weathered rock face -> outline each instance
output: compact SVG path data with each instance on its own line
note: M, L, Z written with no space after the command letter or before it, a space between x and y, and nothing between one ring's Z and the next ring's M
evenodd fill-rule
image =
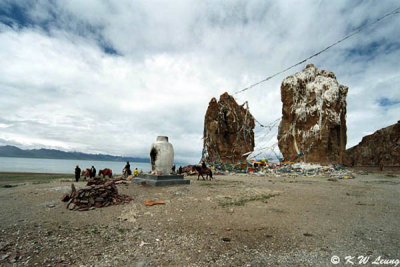
M400 120L395 124L379 130L372 134L364 137L358 145L346 150L344 160L344 164L348 166L379 166L381 159L384 166L400 166Z
M279 126L278 137L278 143L280 150L284 157L289 159L299 155L302 161L322 164L341 163L347 140L346 131L346 99L348 87L339 84L333 72L329 72L324 70L319 71L314 65L308 64L304 70L284 79L281 85L281 99L283 103L282 114L282 119Z
M254 134L253 130L255 126L254 119L248 110L243 106L246 104L239 106L233 97L226 93L225 93L220 96L219 102L214 98L211 99L205 116L204 129L203 160L209 163L236 163L245 160L247 156L242 155L254 150Z

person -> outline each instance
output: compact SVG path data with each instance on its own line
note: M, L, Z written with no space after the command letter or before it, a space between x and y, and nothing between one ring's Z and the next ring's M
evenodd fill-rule
M124 168L124 169L128 176L132 174L130 167L129 161L128 160Z
M175 164L174 164L171 169L174 174L176 169L176 168Z
M202 169L207 169L207 167L205 161L202 161Z
M183 170L182 171L182 166L180 166L178 170L178 174L182 174Z
M135 168L134 173L133 173L135 177L139 174L139 172L137 168Z
M96 174L96 170L94 166L92 166L90 170L90 178L95 178Z
M76 182L78 182L80 178L81 172L81 170L78 165L76 165L75 172L75 178Z

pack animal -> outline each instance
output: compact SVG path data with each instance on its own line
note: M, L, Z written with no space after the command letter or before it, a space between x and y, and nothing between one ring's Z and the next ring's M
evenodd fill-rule
M112 178L112 170L107 168L106 168L102 170L99 170L99 176L100 176L102 175L104 179L105 176L109 176L109 178Z
M183 167L182 168L182 173L180 174L185 173L188 175L190 175L191 172L193 172L193 165L188 165Z
M90 172L91 174L90 169L87 168L87 169L81 171L81 176L85 178L85 180L88 176L90 179Z
M210 168L206 167L205 168L201 166L197 165L193 165L192 167L192 171L196 171L198 174L198 179L199 181L199 177L202 176L203 180L210 180L214 179L212 174L212 170ZM206 176L206 178L203 177L204 173Z

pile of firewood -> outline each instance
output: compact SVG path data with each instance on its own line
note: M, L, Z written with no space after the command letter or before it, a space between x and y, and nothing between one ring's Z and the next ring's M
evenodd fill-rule
M71 186L71 192L63 196L61 200L64 202L68 202L67 208L70 210L76 210L83 211L96 208L105 207L112 205L116 205L128 203L133 199L129 196L123 195L119 195L118 190L116 184L126 183L125 181L120 179L90 179L87 184L87 186L77 191L73 183Z

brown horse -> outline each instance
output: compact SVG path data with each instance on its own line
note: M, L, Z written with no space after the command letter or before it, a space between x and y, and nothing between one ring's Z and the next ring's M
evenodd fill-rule
M182 170L181 175L182 173L191 174L189 173L193 172L193 165L188 165L183 167L182 166Z
M192 171L196 171L198 174L198 181L200 176L201 175L203 179L204 180L208 179L210 180L214 179L212 175L212 170L209 168L208 167L204 168L200 165L193 165L192 167ZM206 174L206 179L204 178L203 174Z
M102 175L104 179L105 176L109 176L109 178L112 178L112 170L107 168L106 168L102 170L99 170L99 174L98 174L99 176Z
M83 178L86 179L88 177L90 177L90 172L91 174L90 169L87 168L87 169L81 171L81 176L85 177Z

